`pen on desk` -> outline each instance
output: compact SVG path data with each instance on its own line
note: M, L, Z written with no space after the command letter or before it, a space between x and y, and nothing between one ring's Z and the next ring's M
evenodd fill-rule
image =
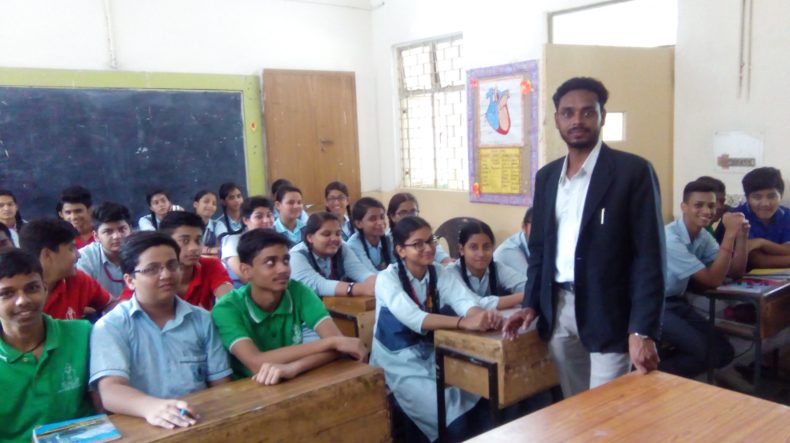
M190 412L185 409L181 408L179 411L179 415L183 417L185 416L186 417L191 419L195 419L194 418Z
M603 225L605 220L605 208L602 208L601 213L600 220L600 224Z

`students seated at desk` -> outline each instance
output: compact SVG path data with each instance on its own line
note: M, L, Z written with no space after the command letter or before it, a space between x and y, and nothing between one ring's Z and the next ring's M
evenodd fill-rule
M242 222L244 226L241 232L225 235L222 239L222 246L221 253L222 261L236 288L241 286L246 283L241 274L241 264L237 250L238 244L243 233L254 229L263 228L273 228L274 222L273 210L274 208L273 203L268 198L261 196L253 196L244 201L241 208Z
M396 193L391 198L388 204L387 213L390 229L392 229L398 221L407 216L416 216L420 213L418 203L416 197L410 193ZM436 264L444 266L452 262L452 258L444 250L441 245L437 243L435 255Z
M177 205L173 205L166 192L162 189L156 189L146 194L146 199L150 212L149 214L142 217L138 220L138 229L141 231L154 231L158 230L160 221L171 211L181 211L184 209Z
M751 171L744 176L742 180L743 188L747 201L729 211L743 213L751 227L749 234L749 266L753 268L783 268L790 267L790 208L779 205L784 191L784 184L781 173L778 169L770 167L761 167ZM716 232L718 238L722 238L724 229L720 224Z
M493 311L486 311L477 304L478 299L462 282L434 263L436 244L430 225L420 217L404 217L392 229L397 262L378 274L375 291L376 299L376 321L370 360L372 365L380 367L384 370L385 380L399 407L431 442L438 437L434 344L431 331L438 329L494 330L502 327L502 317ZM475 406L481 397L450 386L445 392L448 429L450 434L463 424L457 420ZM461 317L437 314L442 305L450 305Z
M201 256L202 247L203 225L202 219L196 214L183 211L175 211L168 214L161 222L159 231L171 237L178 245L180 250L179 254L180 270L175 292L182 299L193 305L202 307L207 310L211 310L217 300L233 288L231 279L218 258ZM127 286L121 296L121 300L128 300L132 298L133 289Z
M33 428L37 426L92 415L94 410L88 391L88 348L91 326L89 322L57 320L42 313L47 296L42 269L36 257L24 251L15 249L0 253L0 362L0 389L3 393L3 400L0 404L0 415L3 419L0 428L0 442L30 442Z
M221 185L219 189L219 197L222 208L222 215L215 220L219 223L217 234L218 237L226 233L230 234L240 232L243 228L241 209L244 199L240 186L232 182L226 182Z
M58 205L57 212L60 217L71 224L77 230L78 234L75 240L75 245L79 249L93 242L94 241L92 220L91 215L92 197L89 190L81 186L73 186L62 191Z
M355 225L356 231L348 240L347 244L356 255L360 262L371 272L377 273L394 262L394 251L391 239L386 229L387 228L384 205L379 201L370 197L363 197L353 204L352 221Z
M92 210L92 219L94 226L93 234L97 241L80 249L77 264L78 268L93 278L115 299L121 295L125 288L122 272L120 266L120 252L123 240L131 234L131 216L129 210L124 206L111 202L103 202Z
M721 223L724 232L721 247L705 229L716 214L716 197L714 187L705 182L693 181L685 186L681 205L682 217L665 226L667 253L665 309L662 322L661 343L671 345L668 352L666 346L661 346L659 370L686 377L694 377L707 370L706 355L711 352L713 366L720 368L728 364L734 357L733 347L726 338L718 332L714 333L712 348L708 349L709 322L699 314L684 296L688 286L702 290L712 289L722 284L726 276L737 278L743 275L746 269L748 224L743 214L730 212L723 215Z
M70 224L62 219L36 219L24 225L20 234L21 248L39 259L43 272L43 278L49 295L44 306L44 312L56 319L80 319L86 314L98 313L110 307L112 297L96 280L76 268L79 253L74 242L77 232Z
M15 248L12 238L11 230L4 224L0 222L0 252L4 252Z
M338 181L333 181L326 185L325 190L325 207L326 211L335 214L341 220L342 234L343 241L347 241L353 234L355 230L353 223L349 218L351 211L351 206L349 200L349 194L347 186L343 183Z
M8 190L4 189L0 189L0 223L3 223L10 231L13 244L17 247L19 247L19 243L18 232L26 222L22 217L15 195Z
M300 281L321 296L342 296L373 295L376 276L362 265L353 251L342 241L340 221L334 214L324 212L311 215L303 230L304 241L290 249L294 280Z
M306 223L300 218L303 212L302 191L294 186L284 185L278 189L275 199L275 207L279 216L275 219L274 229L288 238L292 246L297 244L302 241L302 230Z
M181 299L176 293L181 277L180 252L177 242L164 233L138 232L128 237L121 251L121 260L125 283L134 290L132 299L123 302L97 322L91 335L90 350L90 385L99 392L104 407L110 412L142 417L152 425L169 428L190 426L196 422L197 412L185 401L176 399L190 393L229 381L232 373L228 357L208 312Z
M320 300L313 291L303 284L290 278L291 269L287 238L270 229L255 229L243 235L238 246L242 274L249 284L228 294L219 301L212 312L213 319L218 329L224 345L232 355L232 364L236 375L246 377L252 376L260 384L274 384L286 380L336 359L340 353L349 353L362 362L368 353L358 338L343 337ZM321 339L304 345L301 332L303 323L317 332Z
M477 221L469 221L463 225L459 231L459 260L445 267L448 272L460 279L479 297L478 304L485 309L507 309L521 304L524 297L524 289L526 282L526 272L518 273L510 268L493 260L493 254L495 239L491 228L485 223Z
M205 189L200 191L195 195L193 205L196 214L201 217L204 225L204 232L202 242L203 244L202 255L218 256L221 245L218 236L225 232L223 227L219 221L211 218L217 210L217 195L210 191Z
M507 238L496 248L493 255L494 261L501 265L507 266L519 274L523 274L526 277L529 256L528 241L532 223L532 207L526 210L523 218L520 231Z

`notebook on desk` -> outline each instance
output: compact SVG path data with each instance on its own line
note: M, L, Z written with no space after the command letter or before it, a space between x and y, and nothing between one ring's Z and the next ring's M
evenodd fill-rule
M788 281L778 279L745 277L724 285L717 287L717 292L730 293L739 293L764 294L788 283Z

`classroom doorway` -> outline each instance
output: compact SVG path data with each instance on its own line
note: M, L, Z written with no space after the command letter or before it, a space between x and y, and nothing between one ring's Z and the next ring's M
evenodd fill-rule
M331 181L340 180L348 186L351 200L356 201L360 196L360 184L355 79L354 72L337 72L264 69L263 74L263 112L267 146L268 184L279 178L287 178L303 190L303 197L305 205L313 205L309 212L324 209L324 187Z
M554 125L554 107L552 96L557 87L568 78L579 76L589 76L601 80L609 91L609 100L606 106L607 116L604 133L604 141L613 148L637 154L651 161L656 171L661 190L662 214L665 222L671 221L673 210L673 129L674 107L674 47L643 48L546 44L544 48L543 80L544 114L544 151L546 157L541 159L541 165L566 154L567 149Z

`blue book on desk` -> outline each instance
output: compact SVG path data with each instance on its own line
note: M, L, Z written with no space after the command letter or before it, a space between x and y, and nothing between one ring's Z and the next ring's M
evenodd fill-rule
M98 443L120 439L121 435L109 419L106 414L101 414L40 426L34 429L33 434L33 441L41 443L88 442Z

